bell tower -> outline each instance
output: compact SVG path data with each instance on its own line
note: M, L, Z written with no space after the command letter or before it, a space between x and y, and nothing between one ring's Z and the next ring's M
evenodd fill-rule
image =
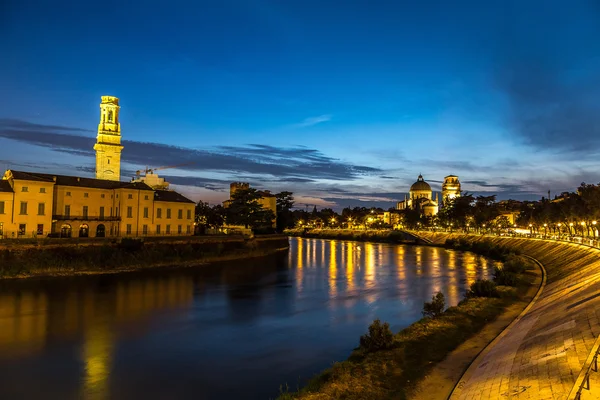
M121 132L119 120L119 98L111 96L102 96L100 106L100 121L98 128L97 143L93 146L96 153L96 179L113 180L120 181L120 170L121 152L123 148L121 144Z

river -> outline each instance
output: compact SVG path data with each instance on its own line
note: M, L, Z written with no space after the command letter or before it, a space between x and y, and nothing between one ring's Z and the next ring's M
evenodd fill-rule
M108 275L0 281L0 399L255 399L264 400L276 397L282 384L295 389L315 373L348 356L374 318L389 321L393 330L399 330L420 318L423 302L429 300L434 292L443 291L450 306L459 302L470 282L491 276L494 264L481 256L439 248L291 238L289 252L272 257L225 263L189 269L166 269Z

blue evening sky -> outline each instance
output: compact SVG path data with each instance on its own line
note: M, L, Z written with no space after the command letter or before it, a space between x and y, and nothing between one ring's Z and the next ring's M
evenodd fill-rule
M314 204L321 206L371 205L392 206L421 172L437 191L445 175L458 174L465 190L508 198L537 198L546 193L575 189L582 182L600 182L600 3L594 0L554 1L463 1L317 0L113 1L96 2L80 1L6 0L0 6L0 167L42 170L93 176L93 147L101 94L120 97L123 141L123 180L142 167L189 164L162 172L178 189L192 198L216 203L226 198L229 181L243 180L263 189L294 191L299 205Z

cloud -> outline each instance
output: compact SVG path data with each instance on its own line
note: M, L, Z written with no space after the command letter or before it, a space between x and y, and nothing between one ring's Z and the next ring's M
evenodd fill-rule
M165 144L123 140L124 150L122 154L122 161L134 165L149 165L162 166L188 164L179 168L191 172L221 172L239 175L246 174L275 179L281 182L308 182L320 179L345 181L358 179L363 176L378 175L382 173L381 169L345 162L328 156L317 150L302 146L280 147L257 144L242 146L222 146L205 149L196 149L173 146ZM82 156L94 157L93 145L96 140L92 137L63 133L63 131L76 132L77 128L62 127L36 124L24 121L0 119L0 137L6 138L33 145L49 148L55 151Z
M318 116L306 118L301 122L297 124L292 125L292 127L297 128L303 128L312 126L326 122L330 121L332 117L331 115L326 114Z
M600 53L592 38L600 37L600 26L597 22L597 12L583 2L578 2L567 7L546 7L542 9L533 3L524 2L512 15L507 17L497 39L492 42L493 55L491 60L495 67L492 80L494 87L504 95L508 108L509 126L523 142L534 147L562 153L579 154L594 152L600 144L600 76L597 72L600 67ZM533 19L544 20L537 24L535 30L530 29Z

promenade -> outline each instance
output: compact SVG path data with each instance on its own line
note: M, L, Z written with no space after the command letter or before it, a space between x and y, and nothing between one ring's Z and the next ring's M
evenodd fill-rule
M529 309L516 320L483 351L470 366L459 382L450 398L451 400L504 399L600 399L600 372L594 372L592 362L598 347L597 339L600 334L600 250L579 244L533 239L487 236L486 240L513 247L541 262L547 273L545 285ZM419 234L435 243L442 242L451 235L419 232ZM588 386L586 377L591 365L589 380L589 389L580 389L581 385Z

